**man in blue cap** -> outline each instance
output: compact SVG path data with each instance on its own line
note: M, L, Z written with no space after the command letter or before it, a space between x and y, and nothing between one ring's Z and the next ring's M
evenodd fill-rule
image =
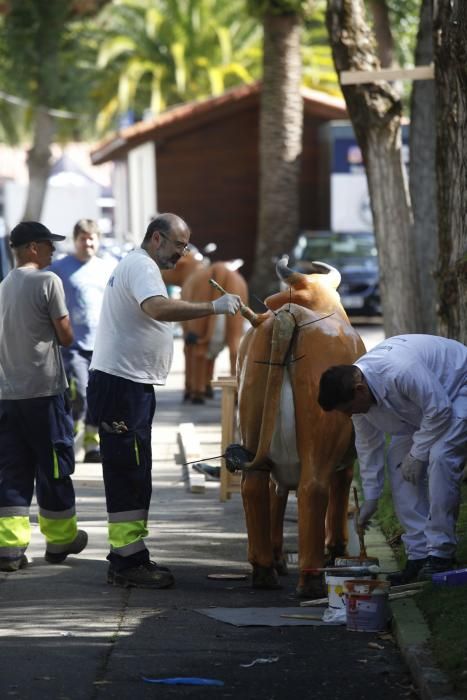
M19 223L11 232L10 242L17 264L0 285L0 441L0 571L13 572L27 565L25 553L31 537L29 511L35 484L39 513L39 527L46 540L45 559L52 564L62 563L69 554L78 554L87 545L87 533L77 528L74 489L70 476L74 470L73 423L65 397L67 383L59 346L69 346L73 339L62 283L54 273L44 270L50 264L55 242L66 238L52 233L40 222Z

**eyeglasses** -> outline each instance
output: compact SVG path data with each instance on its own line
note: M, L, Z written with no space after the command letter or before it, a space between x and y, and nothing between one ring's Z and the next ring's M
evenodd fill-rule
M166 240L174 245L175 248L183 255L185 255L189 250L189 246L181 241L175 241L170 238L165 234L160 231L157 232Z

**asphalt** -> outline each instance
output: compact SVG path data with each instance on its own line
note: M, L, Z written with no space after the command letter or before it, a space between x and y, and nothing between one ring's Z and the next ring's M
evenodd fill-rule
M74 479L79 523L89 534L89 545L81 555L68 558L62 565L51 566L43 560L44 543L37 526L37 507L32 508L33 536L27 553L31 565L15 574L0 573L0 698L31 700L91 700L214 696L218 698L254 697L267 700L289 700L291 694L320 699L397 699L417 696L429 700L456 698L430 656L428 631L412 597L391 603L393 618L389 633L351 632L344 626L235 626L211 618L198 610L293 607L300 605L295 596L297 570L293 563L280 591L256 591L250 587L246 548L246 535L240 494L221 504L217 481L206 481L204 493L191 493L187 486L176 430L180 422L194 422L205 458L220 454L220 394L200 408L181 403L183 377L181 347L178 340L176 361L167 387L158 390L153 440L153 495L148 542L154 559L172 568L177 586L166 591L124 590L106 584L106 511L100 465L78 463ZM379 531L373 528L365 538L369 556L377 556L383 569L394 568L391 552ZM291 498L286 512L285 539L291 562L297 550L296 499ZM218 681L222 686L159 685L148 681L192 677ZM246 574L245 580L212 579L209 574Z

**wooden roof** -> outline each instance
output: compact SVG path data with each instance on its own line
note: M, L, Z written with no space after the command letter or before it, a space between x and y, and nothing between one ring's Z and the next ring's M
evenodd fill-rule
M155 141L197 128L212 121L221 119L226 115L230 116L236 112L259 105L259 96L261 84L257 83L236 87L224 93L220 96L200 101L187 103L167 110L151 120L139 122L121 130L109 138L96 145L91 152L92 164L97 165L110 160L122 159L128 151L148 141ZM323 120L344 119L348 116L344 100L319 91L302 88L305 114Z

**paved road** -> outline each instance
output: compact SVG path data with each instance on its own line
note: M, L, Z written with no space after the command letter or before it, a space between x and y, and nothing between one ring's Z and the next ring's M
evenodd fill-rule
M77 465L75 480L80 524L89 531L90 544L83 554L55 567L42 560L44 545L36 525L28 554L33 560L28 568L15 574L0 574L0 697L27 700L88 700L189 697L288 699L292 695L308 698L392 700L411 696L411 679L393 639L369 633L348 632L344 627L238 627L216 621L196 611L201 608L296 607L294 593L297 575L293 567L282 591L267 592L253 591L247 581L208 580L208 573L249 572L245 557L246 539L241 501L237 494L225 504L219 503L217 483L208 482L205 494L189 494L183 482L176 438L177 423L192 420L198 424L203 437L203 449L218 451L219 441L220 396L201 409L181 404L181 348L178 340L176 363L167 388L159 390L154 439L154 493L149 544L156 558L173 569L177 587L167 591L127 591L106 585L106 529L103 490L98 465ZM143 682L142 677L156 678L191 676L221 680L223 687L162 686ZM293 498L287 512L286 541L289 552L296 552L296 502ZM274 659L264 664L255 660Z

